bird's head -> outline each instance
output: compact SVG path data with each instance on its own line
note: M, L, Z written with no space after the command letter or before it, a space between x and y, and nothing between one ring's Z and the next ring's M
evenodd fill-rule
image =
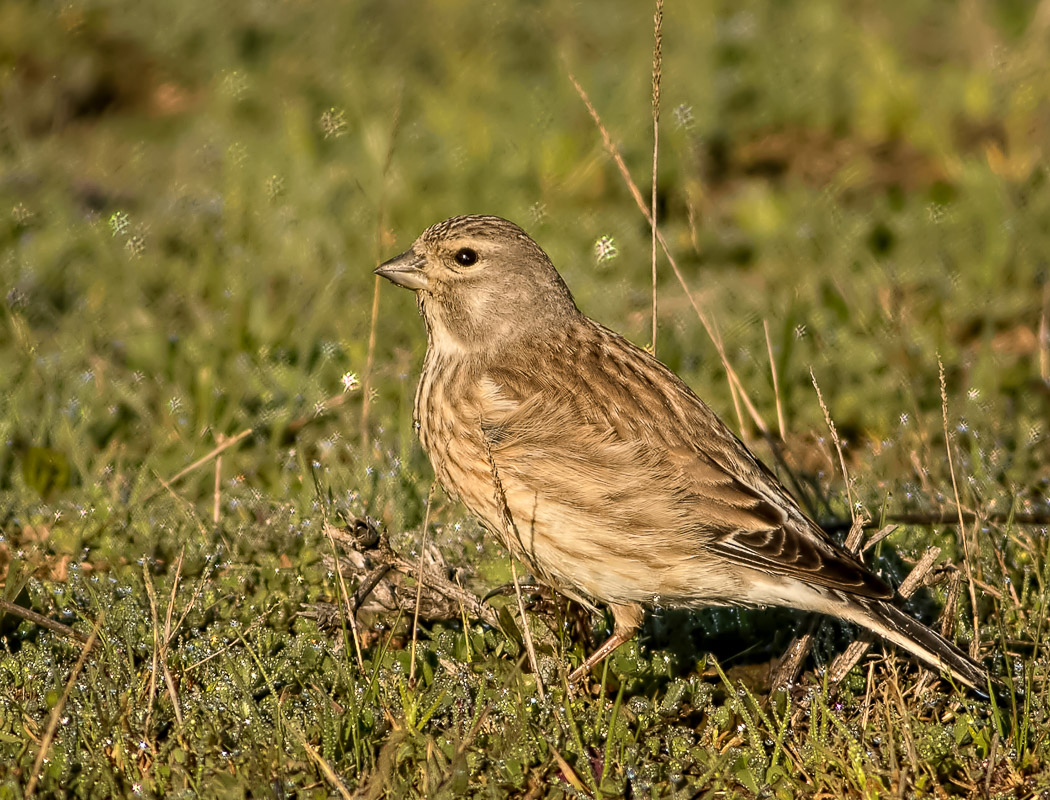
M469 350L488 349L528 335L558 320L578 313L571 294L544 251L520 227L500 217L475 215L450 218L425 230L407 251L384 263L374 271L395 284L415 291L432 346L450 346Z

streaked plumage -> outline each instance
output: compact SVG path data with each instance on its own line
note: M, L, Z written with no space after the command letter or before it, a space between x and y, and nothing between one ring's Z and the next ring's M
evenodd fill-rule
M596 601L610 605L616 625L613 637L587 660L579 675L636 632L646 606L775 605L825 613L862 625L971 686L984 686L984 671L954 646L891 605L892 590L806 516L780 482L670 369L614 332L583 315L544 251L519 226L492 215L451 218L426 230L406 252L381 266L377 273L416 292L429 339L414 410L421 441L445 490L457 497L540 578L564 594L593 607Z

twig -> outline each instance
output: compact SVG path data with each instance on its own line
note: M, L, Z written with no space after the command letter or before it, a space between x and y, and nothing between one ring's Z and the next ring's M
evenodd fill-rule
M794 683L801 671L803 662L810 652L813 643L814 633L818 624L816 620L810 620L806 634L794 637L787 647L784 654L773 670L769 680L773 690Z
M932 570L942 550L938 547L931 546L926 552L899 587L898 594L905 599L911 598L925 581L927 576Z
M663 0L656 0L656 8L654 16L654 36L652 96L653 143L652 160L651 233L652 322L652 354L656 356L657 348L658 312L657 299L657 208L658 168L660 100L660 89L662 70L662 38Z
M863 551L866 552L874 547L879 543L897 530L900 526L896 524L887 524L881 529L869 538L863 547Z
M948 409L945 372L942 360L938 354L939 379L940 391L942 403L942 419L945 442L956 507L958 511L959 525L959 535L961 539L964 553L964 566L967 577L968 589L970 595L973 627L973 638L969 647L971 657L976 657L980 648L978 609L971 564L972 555L963 517L948 428Z
M410 652L410 662L409 687L415 686L416 654L419 615L425 571L424 565L430 516L435 483L432 482L428 493L421 537L419 560L419 565L416 578L416 594L413 618L412 633Z
M957 571L952 573L950 578L943 611L940 631L942 636L949 641L953 639L956 621L956 613L960 592L961 576Z
M53 708L33 766L31 775L26 787L24 798L31 798L35 793L41 767L53 742L60 719L73 687L97 638L105 616L104 609L96 622L90 635L84 645L57 704Z
M326 524L325 534L348 555L342 558L337 552L324 558L324 564L334 570L331 559L338 559L341 567L352 571L361 581L352 603L359 611L369 595L381 584L383 579L391 570L416 582L420 574L418 559L402 557L390 548L388 536L377 534L364 540L347 529ZM435 596L454 603L459 611L461 606L474 618L494 627L499 625L498 617L491 607L475 594L447 577L445 564L423 565L424 598L419 615L444 613L436 606L437 602L426 598ZM402 604L399 594L392 588L378 603L389 610L410 611L409 603ZM354 527L365 524L365 520L355 520ZM428 611L427 602L434 603L435 607ZM428 616L428 620L448 617Z
M980 516L971 511L961 510L961 516L965 522L983 521L996 524L1009 523L1020 526L1045 526L1050 524L1050 513L1031 513L993 512ZM936 525L959 525L958 514L952 514L948 511L937 511L935 512L905 512L885 515L884 520L888 523L903 525L927 526ZM852 520L832 519L820 522L824 531L837 532L851 528ZM864 528L874 528L879 522L869 521L864 524Z
M869 649L875 637L870 631L864 631L844 651L835 658L828 672L829 685L836 686L855 666ZM925 581L940 555L941 549L935 546L929 548L898 589L898 594L905 599L910 598Z
M61 635L84 643L88 641L88 637L72 628L49 618L39 613L23 607L4 599L0 598L0 612L11 614L41 626Z
M383 564L374 570L362 581L355 592L352 602L352 613L356 614L367 598L386 574L392 568L392 564Z
M994 772L998 762L998 750L1000 742L1000 736L999 732L996 728L993 732L988 760L988 764L984 780L984 796L991 798L991 784Z

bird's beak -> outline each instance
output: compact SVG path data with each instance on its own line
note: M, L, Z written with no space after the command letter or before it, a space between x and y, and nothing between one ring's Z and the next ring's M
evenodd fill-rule
M385 262L375 269L374 273L387 279L399 286L414 290L426 290L429 284L423 270L425 262L424 257L416 253L412 248Z

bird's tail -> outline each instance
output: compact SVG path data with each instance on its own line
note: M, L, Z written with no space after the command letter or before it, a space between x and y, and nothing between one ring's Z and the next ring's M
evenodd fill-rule
M908 651L932 668L949 673L952 677L978 692L986 693L989 685L987 673L979 664L939 634L898 609L887 601L852 596L846 606L838 612L838 616L870 629L886 640Z

